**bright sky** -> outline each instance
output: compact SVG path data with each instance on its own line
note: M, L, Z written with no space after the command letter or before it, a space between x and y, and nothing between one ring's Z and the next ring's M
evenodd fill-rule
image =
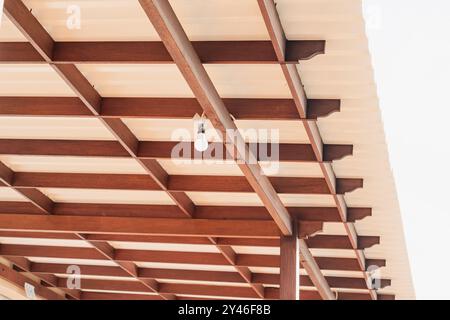
M450 30L450 0L364 0L368 33L389 151L398 191L416 294L418 299L450 299L450 278L446 274L446 269L450 264L450 257L448 248L450 232L449 186L450 176L449 162L450 152L448 140L450 136L450 40L448 34Z

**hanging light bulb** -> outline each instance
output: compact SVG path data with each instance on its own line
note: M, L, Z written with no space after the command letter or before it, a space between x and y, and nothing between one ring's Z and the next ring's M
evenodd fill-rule
M198 126L196 138L194 144L195 149L200 152L203 152L207 150L208 148L208 142L205 131L205 123L202 119L198 124Z

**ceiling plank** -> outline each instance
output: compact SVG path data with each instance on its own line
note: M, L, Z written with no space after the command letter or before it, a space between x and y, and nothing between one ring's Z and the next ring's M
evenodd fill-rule
M46 52L55 64L109 63L107 64L124 63L131 64L135 63L142 64L174 64L173 60L162 42L136 41L81 42L54 42L51 51ZM275 64L279 63L270 41L194 41L193 44L203 64L237 64L241 63L250 64ZM43 60L33 47L21 42L0 42L0 63L30 63L43 62ZM326 42L322 40L299 40L289 42L287 48L286 63L296 63L300 60L306 60L324 52Z
M5 155L62 156L99 157L114 157L127 158L131 156L122 146L119 142L113 141L77 140L54 140L14 139L0 139L0 154ZM266 156L258 154L258 161L272 161L270 154L270 150L278 150L279 156L277 160L281 162L316 162L315 155L311 146L307 144L285 144L270 144ZM138 146L136 158L141 160L146 159L173 159L172 152L173 148L180 144L179 142L163 141L140 141ZM332 161L340 159L353 153L353 147L350 145L324 145L324 161ZM198 159L199 154L195 152L193 143L189 142L181 142L183 152L178 155L180 159ZM224 145L220 143L211 143L208 150L224 150L216 156L219 160L228 159ZM267 144L262 144L258 145L251 143L250 147L256 150L260 148L265 148ZM202 155L202 159L208 159L208 156Z
M202 109L196 98L170 98L124 97L108 97L101 100L100 116L104 118L147 118L192 119L196 114L202 114ZM82 117L93 117L92 113L88 110L83 102L78 97L0 97L0 114L14 116L29 116L52 117L59 116ZM293 99L282 99L232 98L225 98L223 100L229 112L238 120L298 120L299 117ZM332 99L309 99L308 104L308 119L313 120L329 115L340 110L340 100Z
M100 233L139 234L169 235L176 236L187 236L236 237L277 238L280 234L275 225L272 221L218 220L190 219L127 218L113 217L104 217L62 216L26 215L2 214L0 217L0 230L56 232L85 233Z

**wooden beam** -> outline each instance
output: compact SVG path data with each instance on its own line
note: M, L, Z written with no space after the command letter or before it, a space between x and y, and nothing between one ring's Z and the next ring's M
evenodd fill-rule
M100 189L143 190L161 190L161 185L152 180L148 179L148 176L143 174L113 174L71 173L16 172L14 176L13 186L17 188L77 188ZM255 191L245 177L237 176L216 176L182 175L173 175L168 177L166 189L169 191L178 192L198 191L201 192L241 192L250 193ZM272 184L275 192L282 194L331 194L325 180L321 178L281 177L271 177L266 180ZM362 179L350 179L344 178L337 180L341 187L336 190L341 194L352 191L358 187L362 187Z
M236 272L208 271L152 268L138 268L138 272L139 278L144 278L168 280L200 281L207 282L240 283L245 283L245 280ZM128 277L129 275L119 267L107 266L79 265L82 275L96 277ZM332 288L347 289L367 289L365 278L339 277L327 276L326 278ZM31 272L38 274L64 274L69 266L65 264L39 263L31 263ZM280 285L280 274L254 273L252 280L253 283L269 285ZM302 275L299 280L303 287L315 287L308 275ZM381 279L381 287L384 288L391 285L390 279Z
M53 215L70 215L93 216L165 218L183 218L187 216L175 205L153 205L131 204L111 204L89 203L62 203L53 203ZM245 220L271 220L271 216L265 207L243 206L196 206L194 214L194 217L200 219L222 219ZM287 207L288 211L290 215L298 220L303 221L342 222L336 207ZM14 214L18 213L23 214L36 214L43 213L30 203L17 201L0 201L0 214L10 213ZM347 221L350 222L361 220L371 215L371 208L347 208Z
M106 41L104 42L54 42L52 52L47 52L52 58L53 63L62 64L105 63L112 64L121 63L134 64L174 64L173 60L162 42L138 41ZM203 64L237 64L241 63L250 64L274 64L279 63L270 41L194 41L192 43ZM0 63L35 63L46 62L32 46L22 42L0 42ZM325 49L325 41L319 40L300 40L288 42L286 60L282 62L296 64L300 60L307 60L319 54L323 54Z
M114 260L120 262L138 262L161 263L191 264L202 265L229 266L229 261L220 253L162 251L144 250L114 249ZM109 260L106 256L93 248L65 247L22 245L2 244L0 247L0 255L7 257L38 257L47 258L70 259L105 260ZM250 254L236 254L235 261L235 265L239 267L255 267L276 268L280 268L280 257L276 255ZM353 258L319 257L315 257L318 267L323 270L360 271L360 267L357 259ZM369 265L385 266L385 260L379 259L367 259ZM301 267L306 268L301 258Z
M116 97L112 98L102 98L100 114L101 118L156 118L179 119L190 119L203 112L201 106L195 98L151 98L129 97ZM83 117L92 117L91 113L80 99L75 97L19 97L0 97L0 114L12 116L27 116L54 117L58 116ZM299 120L294 101L290 99L265 99L243 98L225 98L223 100L229 112L238 120ZM340 101L333 99L310 99L308 103L308 119L315 120L321 117L325 117L340 110Z
M3 214L0 217L0 230L23 231L59 232L80 233L100 233L146 235L144 234L181 236L242 237L278 238L280 234L276 227L275 223L271 221L219 220L189 219L171 219L104 217L62 216L25 215Z
M211 241L206 238L190 236L180 236L176 237L170 236L140 235L110 234L85 234L85 239L89 241L107 241L130 242L181 244L211 245ZM305 240L309 248L314 249L346 249L351 250L352 246L347 236L331 235L322 235L318 234ZM232 246L269 247L278 248L280 245L279 239L256 238L244 237L237 238L235 237L219 237L214 239L217 247ZM40 232L30 231L0 231L0 237L11 238L46 239L73 240L80 238L72 234L62 233ZM380 243L380 237L377 236L358 236L358 246L359 250L364 250Z
M130 293L123 293L83 292L81 296L81 300L160 300L161 298L155 295L151 295ZM339 292L338 299L341 300L370 300L370 296L365 293L357 293ZM300 294L304 300L320 300L321 298L318 292L313 290L302 290ZM199 299L204 300L208 300L208 298L202 297L196 297L191 295L187 296L181 295L177 295L178 300L194 300ZM266 290L271 299L278 299L278 289L274 288L268 288ZM392 295L378 294L378 300L393 300L396 298ZM227 297L227 299L233 299L233 297Z
M292 236L281 236L280 241L280 300L299 300L300 284L300 256L299 247L298 230L294 227Z
M113 141L67 140L45 140L23 139L0 139L0 154L7 155L63 156L98 157L130 157L129 153L125 150L119 142ZM267 146L267 156L261 155L257 156L259 161L272 161L277 160L283 162L317 162L314 153L310 145L306 144L280 144L271 144L267 145L263 144L249 144L255 150ZM180 142L160 141L140 141L137 150L137 158L142 160L147 159L173 159L172 151ZM332 161L340 159L353 153L353 147L350 145L324 145L324 161ZM181 142L182 149L187 151L175 156L181 159L208 159L208 156L202 155L195 151L193 143L187 142ZM208 150L221 150L222 154L213 156L219 160L230 159L227 155L226 147L221 143L211 143ZM274 159L270 157L270 150L277 149L279 153L278 159Z

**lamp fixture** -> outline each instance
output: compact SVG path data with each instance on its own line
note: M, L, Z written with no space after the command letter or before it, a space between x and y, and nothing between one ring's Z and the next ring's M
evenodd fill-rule
M202 118L198 121L197 127L197 131L194 146L197 151L202 152L206 151L208 148L208 141L206 135L206 125L205 121L202 116Z

